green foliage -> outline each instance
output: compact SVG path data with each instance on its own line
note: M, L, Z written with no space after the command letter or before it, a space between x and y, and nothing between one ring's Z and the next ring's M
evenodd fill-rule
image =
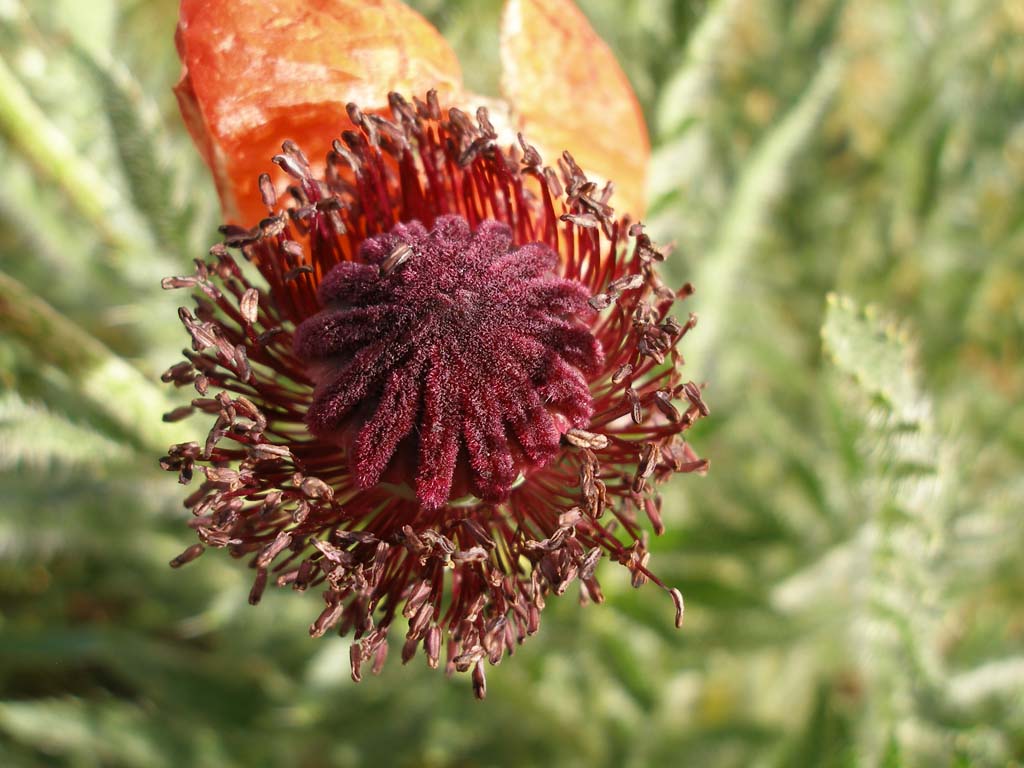
M94 469L127 458L129 451L127 447L116 442L97 430L79 425L40 406L24 402L16 392L8 392L0 396L0 467L6 470L45 471L56 465L65 466L90 466Z
M892 324L879 320L877 308L870 308L861 312L852 301L830 294L827 298L828 307L822 331L822 335L826 350L836 368L854 378L858 386L865 394L879 399L887 413L898 419L903 419L908 431L921 428L920 419L913 415L923 408L916 380L916 364L909 356L905 334Z
M1024 16L1014 0L897 3L886 0L672 0L580 3L621 59L645 107L652 133L651 232L677 246L666 266L675 282L693 281L699 324L682 349L695 379L705 381L712 415L694 430L691 442L713 464L707 478L686 477L667 493L665 535L652 543L652 566L687 597L686 626L678 632L663 593L638 590L610 564L599 571L608 601L581 609L571 595L550 601L540 634L489 675L488 701L476 704L465 679L450 680L415 663L354 685L346 673L347 639L309 640L304 629L320 610L317 597L271 590L258 610L247 606L248 573L220 551L176 572L166 563L192 542L177 484L155 466L162 447L202 428L159 421L177 397L157 381L185 341L159 277L180 272L213 241L216 195L175 111L174 2L0 0L0 387L0 764L9 766L548 766L1003 766L1024 764L1024 471ZM416 0L414 4L453 40L472 88L494 90L497 2Z

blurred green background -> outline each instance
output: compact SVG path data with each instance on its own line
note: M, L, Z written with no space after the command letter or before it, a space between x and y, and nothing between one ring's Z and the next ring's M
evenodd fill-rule
M487 702L474 702L468 681L392 660L381 677L350 682L345 639L309 640L305 628L320 609L318 595L270 594L257 610L245 603L251 574L220 551L176 572L166 562L192 542L178 484L155 466L162 447L206 427L159 422L171 396L157 379L186 342L174 312L182 297L160 292L159 277L181 272L216 239L217 207L211 184L181 125L170 89L179 69L173 47L175 0L0 0L0 691L0 764L7 766L1007 766L1024 764L1024 364L1024 2L1007 0L586 0L580 5L618 54L645 107L652 136L651 223L661 242L676 242L671 277L693 281L701 324L684 345L691 377L706 381L713 414L690 434L713 468L706 478L684 477L667 489L667 533L653 544L653 565L687 600L686 627L673 629L671 603L657 589L632 590L622 569L603 566L607 605L580 609L571 595L550 601L541 633L490 674ZM457 46L470 87L494 91L499 1L414 2Z

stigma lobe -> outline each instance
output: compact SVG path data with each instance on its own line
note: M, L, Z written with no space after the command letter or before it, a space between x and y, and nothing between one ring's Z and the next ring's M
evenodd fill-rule
M586 377L600 371L604 353L585 323L594 313L590 292L579 282L557 276L558 256L549 246L538 243L515 246L509 227L488 219L472 230L461 216L438 217L430 231L417 221L397 225L389 232L364 241L355 261L338 264L325 277L318 292L322 310L297 326L294 348L317 384L305 422L313 435L331 440L344 451L359 487L368 488L382 481L408 484L423 507L436 508L469 492L491 503L505 499L521 474L548 464L557 453L564 432L587 427L594 408Z

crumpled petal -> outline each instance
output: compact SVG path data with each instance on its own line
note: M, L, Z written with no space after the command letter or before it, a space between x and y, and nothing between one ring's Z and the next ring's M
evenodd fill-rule
M388 91L419 95L434 87L444 99L461 91L461 72L455 53L431 24L398 0L182 0L176 41L184 72L175 90L183 116L195 142L214 175L226 221L249 226L267 214L256 186L259 174L274 170L269 158L280 152L282 140L292 139L305 151L315 168L321 165L333 138L350 125L344 108L354 100L367 111L386 107Z
M642 112L631 86L612 53L571 0L507 0L501 28L502 94L511 104L519 126L531 144L536 145L547 163L554 163L563 149L568 149L587 174L614 181L616 193L611 202L618 212L641 216L644 210L646 171L651 149Z

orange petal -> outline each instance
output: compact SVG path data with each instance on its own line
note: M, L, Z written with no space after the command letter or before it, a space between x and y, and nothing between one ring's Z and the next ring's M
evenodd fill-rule
M185 122L215 177L226 220L249 226L267 214L256 186L260 172L280 173L270 162L286 138L298 142L314 164L321 163L333 139L350 126L344 106L354 100L367 110L386 107L386 94L393 89L411 96L436 87L443 96L461 90L461 74L456 55L428 21L397 0L181 0L176 42L183 65L182 77L175 90Z
M553 164L563 149L568 149L582 168L592 175L615 182L616 193L611 203L621 212L641 216L644 209L644 191L650 147L643 115L632 88L611 51L571 0L507 0L501 29L502 91L510 103L528 140L539 148L547 164Z

